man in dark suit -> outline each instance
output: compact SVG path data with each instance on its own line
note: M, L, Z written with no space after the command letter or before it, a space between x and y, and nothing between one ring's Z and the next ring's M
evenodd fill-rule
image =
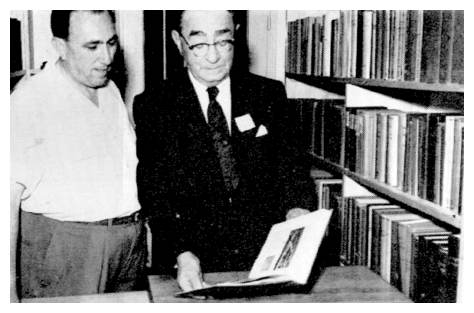
M134 111L137 128L137 138L139 199L143 207L149 211L151 229L154 237L163 236L171 242L178 269L178 282L184 291L202 287L201 267L204 272L238 270L249 270L261 247L272 224L309 212L312 208L312 183L309 177L309 169L303 165L301 152L296 144L295 112L288 105L284 88L280 82L233 70L235 27L231 11L183 11L179 29L172 32L172 37L186 64L187 70L175 79L170 79L153 91L148 91L136 98Z

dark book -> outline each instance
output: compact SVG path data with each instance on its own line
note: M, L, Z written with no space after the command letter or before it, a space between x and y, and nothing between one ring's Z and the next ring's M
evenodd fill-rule
M384 11L378 9L375 14L376 16L376 39L375 56L374 54L375 60L375 76L374 78L378 79L382 79L383 61L383 51L384 26L385 26L384 22L385 20L384 15Z
M314 27L314 47L313 45L314 50L314 54L312 68L313 74L316 76L321 76L322 74L322 49L323 26L322 16L319 16L315 18L313 29Z
M427 173L428 169L427 164L427 160L429 156L427 152L428 141L429 131L428 126L428 122L429 114L421 114L417 116L418 122L418 170L418 175L417 180L418 184L417 189L417 196L425 200L427 196Z
M371 27L372 35L371 33L370 54L370 79L375 79L376 77L377 70L376 69L376 62L377 40L377 26L378 24L377 15L376 11L372 11L372 23Z
M399 28L400 26L399 35L399 41L398 58L399 58L398 62L398 66L396 75L396 79L399 80L404 80L405 72L405 59L406 45L407 37L408 11L406 10L401 10L400 13L400 21Z
M442 83L447 83L451 82L452 66L453 52L454 30L454 10L443 10L442 13L441 36L440 57L439 82Z
M347 232L348 228L347 221L347 212L349 204L350 201L354 201L350 198L343 197L342 204L343 205L339 207L338 218L338 227L340 231L341 240L339 244L340 248L340 260L341 264L346 265L348 264L347 259Z
M375 167L375 179L385 184L386 178L386 171L387 149L387 117L388 111L377 113L376 118L376 140Z
M325 114L324 110L325 110L324 100L315 100L313 108L313 153L318 156L324 157L324 118Z
M334 266L340 266L340 253L341 255L340 247L342 231L340 228L339 215L343 206L342 185L330 185L325 187L329 190L329 203L328 207L332 208L333 213L330 220L326 236L321 245L319 263L321 267Z
M460 236L461 235L458 234L449 236L448 243L448 254L447 273L447 277L445 298L446 302L452 302L452 303L456 302L457 298L458 274L459 253L460 249Z
M441 235L446 235L451 234L447 230L433 223L430 225L422 226L418 227L414 227L409 230L409 234L411 235L411 253L409 254L410 260L410 267L408 279L409 279L408 290L408 296L413 299L415 295L417 277L418 273L417 274L416 267L417 261L420 256L420 252L418 248L419 240L420 235L424 234Z
M440 152L442 135L441 137L439 128L441 127L441 123L444 123L445 115L438 114L436 115L431 115L428 120L428 130L427 159L427 164L428 174L426 178L426 199L439 204L439 200L436 200L437 195L439 199L439 184L441 180L441 174L440 176L441 166L441 158L442 156Z
M413 299L416 302L433 302L433 296L439 287L439 281L438 273L439 269L435 268L438 267L437 256L432 249L431 251L430 242L442 240L447 247L448 239L448 234L422 234L418 236L418 248L417 258L415 261L415 267L416 277L413 288L414 292Z
M352 244L351 240L352 236L352 228L353 224L352 219L353 204L354 198L346 198L344 204L343 228L344 230L343 235L342 250L343 254L341 255L341 259L344 263L342 264L348 265L352 265L351 261L352 259L351 250Z
M459 193L458 198L459 196L459 202L457 210L459 215L462 215L463 209L463 186L464 178L463 180L464 172L464 126L462 126L463 128L461 134L461 147L460 158L461 156L460 163L460 168L459 189Z
M360 255L358 252L358 242L360 223L359 216L360 210L358 210L355 204L355 198L354 200L351 213L351 232L350 237L349 239L351 243L350 258L350 263L353 265L359 265Z
M464 11L456 10L454 13L454 27L453 50L452 69L451 78L451 82L455 83L464 84Z
M427 113L416 113L412 112L406 114L407 118L405 153L405 162L404 185L403 191L407 192L412 195L418 196L421 194L425 194L426 184L424 183L426 163L425 165L427 137L426 125Z
M333 101L325 101L324 116L324 157L331 162L343 166L343 159L344 155L342 153L343 149L345 120L345 110L343 102L335 100Z
M337 77L340 59L339 60L339 56L340 38L340 34L339 36L340 28L340 24L339 19L333 19L331 22L331 59L330 76L333 77Z
M389 68L388 79L395 80L398 67L399 55L398 57L399 47L400 15L401 11L397 10L390 10L390 39L389 44L390 42L389 57Z
M427 10L423 12L423 30L421 62L420 82L435 83L439 82L440 59L441 37L442 11L438 10Z
M407 81L420 81L421 61L422 40L423 22L423 11L417 10L408 10L408 21L406 36L406 43L405 66L405 72L404 79Z
M289 103L296 113L298 125L298 139L305 152L306 151L309 151L312 146L313 134L313 110L315 99L310 99L299 98L295 99L288 99Z

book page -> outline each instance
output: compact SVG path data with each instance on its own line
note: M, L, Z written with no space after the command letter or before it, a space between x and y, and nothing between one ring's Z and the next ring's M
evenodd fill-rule
M280 277L299 284L305 284L307 280L328 224L333 210L320 209L309 214L280 223L273 225L265 242L255 262L249 275L249 279L256 279L264 277Z

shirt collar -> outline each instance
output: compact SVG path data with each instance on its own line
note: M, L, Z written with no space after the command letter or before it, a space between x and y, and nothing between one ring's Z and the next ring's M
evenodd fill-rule
M222 107L224 114L229 125L231 125L231 94L230 77L227 77L216 86L219 90L219 94L217 95L216 99ZM203 112L207 122L207 110L209 103L209 98L207 90L208 87L198 81L192 74L188 69L188 74L195 91L197 95Z

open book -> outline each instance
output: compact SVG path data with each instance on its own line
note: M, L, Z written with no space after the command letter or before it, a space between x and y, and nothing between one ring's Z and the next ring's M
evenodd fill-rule
M224 282L207 287L186 292L177 293L176 296L182 297L205 296L221 297L232 296L236 293L243 295L249 293L244 290L256 290L272 286L291 285L303 285L307 283L311 270L331 216L332 210L321 209L293 219L273 225L259 254L253 265L248 277L244 280Z

